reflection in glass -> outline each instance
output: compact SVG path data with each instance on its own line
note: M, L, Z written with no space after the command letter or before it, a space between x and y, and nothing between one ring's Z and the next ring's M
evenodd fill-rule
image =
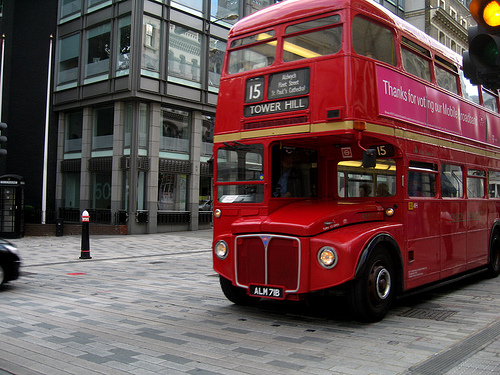
M208 71L209 86L214 88L218 88L220 84L220 79L222 71L223 66L223 62L226 48L226 43L218 39L210 38L209 59L209 73Z
M71 82L76 81L78 77L79 50L80 44L80 34L77 34L61 39L59 45L59 66L57 83L59 84Z
M117 74L127 74L129 70L130 62L130 42L131 24L131 20L130 16L119 19L119 33L118 37L119 43L119 47L117 50L117 60L116 64Z
M110 35L110 23L91 29L87 33L87 51L86 76L87 77L109 72L109 61L111 52Z
M82 110L77 112L67 113L65 116L65 133L64 152L81 152L82 148L82 134L83 114Z
M143 69L143 73L151 72L155 77L159 75L159 62L161 50L160 47L161 25L160 20L144 15L143 20L143 49L141 67Z
M202 35L195 31L183 27L183 26L170 24L168 61L168 71L169 77L172 77L199 83L201 79L201 67Z
M169 151L185 153L189 153L190 131L190 117L188 112L180 110L167 108L162 108L162 135L160 143L160 150L165 151Z

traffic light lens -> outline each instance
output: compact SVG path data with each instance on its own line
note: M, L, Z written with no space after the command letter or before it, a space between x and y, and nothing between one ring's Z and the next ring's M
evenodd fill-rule
M483 11L483 18L485 22L488 26L495 27L500 26L500 4L496 1L490 1L485 7Z
M499 50L496 42L494 38L487 34L480 34L473 39L469 46L470 50L471 56L473 63L479 66L497 66L497 59L499 56Z

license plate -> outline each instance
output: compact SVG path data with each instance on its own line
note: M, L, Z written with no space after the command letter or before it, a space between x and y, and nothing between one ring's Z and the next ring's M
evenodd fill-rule
M284 293L283 288L279 287L275 287L255 285L250 285L249 290L249 294L252 296L264 298L283 299L284 299Z

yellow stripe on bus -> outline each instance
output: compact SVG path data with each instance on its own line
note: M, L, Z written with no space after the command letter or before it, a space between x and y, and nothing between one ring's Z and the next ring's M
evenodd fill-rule
M342 122L321 123L282 127L267 129L251 130L247 131L216 135L214 137L214 143L237 141L244 139L249 139L263 137L309 133L316 133L340 130L352 130L354 127L354 121L340 121ZM383 125L367 123L366 128L367 132L414 141L475 154L492 158L500 159L500 153L487 150L457 142L446 140L431 136Z

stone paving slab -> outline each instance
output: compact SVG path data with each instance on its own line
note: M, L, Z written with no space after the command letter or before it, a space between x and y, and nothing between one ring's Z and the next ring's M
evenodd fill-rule
M79 260L81 239L77 236L51 237L29 237L15 240L23 260L23 277L0 290L0 374L182 374L355 374L409 374L420 365L500 321L500 279L473 278L458 284L399 301L383 322L364 324L350 321L341 300L329 301L319 306L275 301L264 301L252 308L235 306L224 298L211 265L211 231L199 231L135 236L95 236L90 238L91 260ZM479 348L454 366L447 374L485 374L500 367L500 341L496 339Z

